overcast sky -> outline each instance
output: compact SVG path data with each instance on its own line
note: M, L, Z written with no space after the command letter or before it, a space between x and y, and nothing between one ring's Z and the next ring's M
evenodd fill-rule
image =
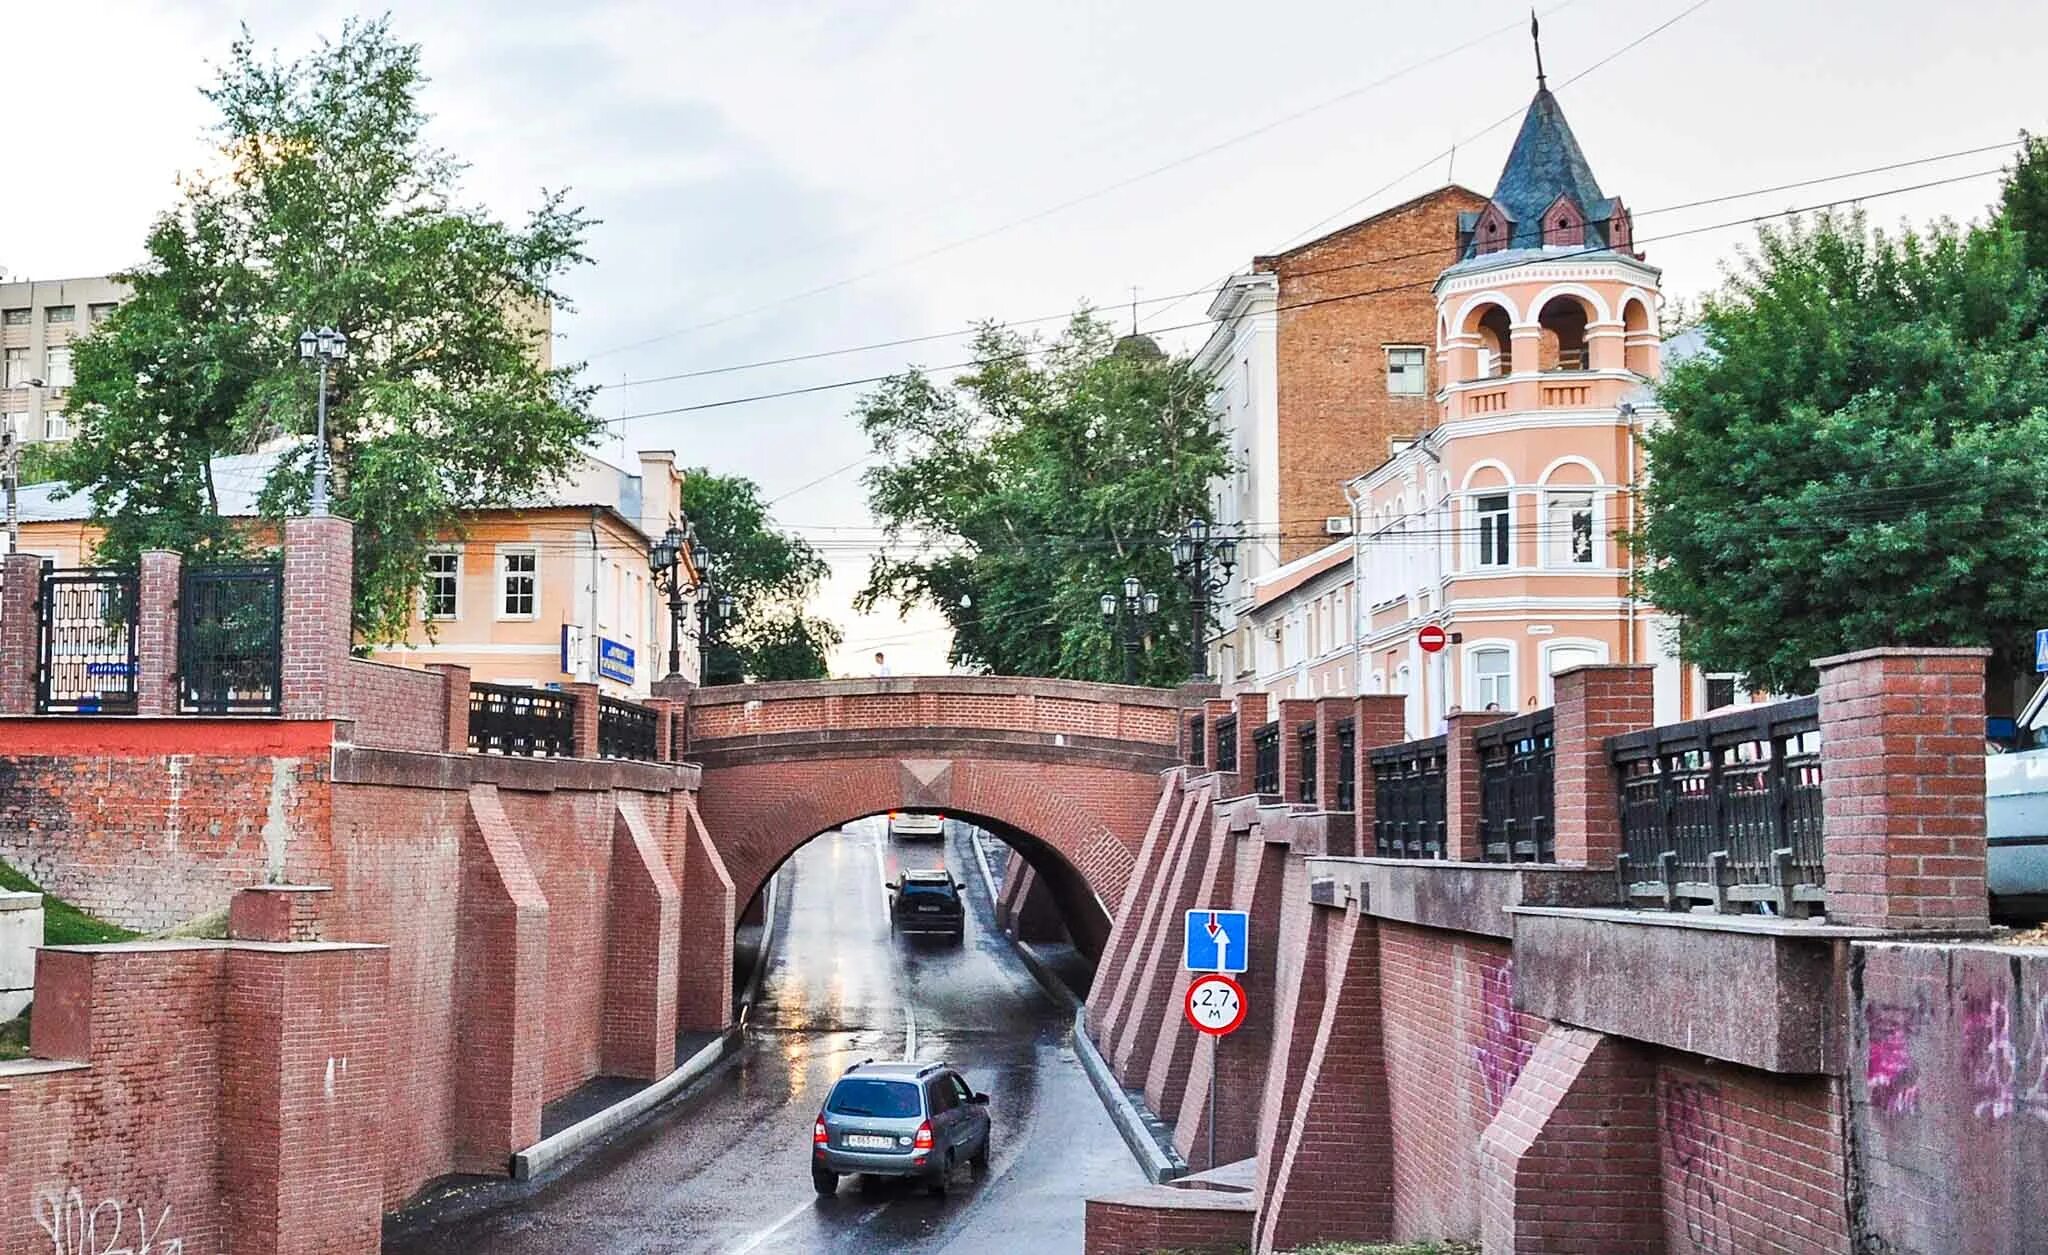
M586 360L608 418L956 362L957 339L660 384L629 381L963 328L973 318L1029 319L1131 300L1170 344L1193 347L1205 298L1158 299L1202 288L1246 262L1455 178L1489 191L1533 86L1525 3L1214 3L1209 0L703 4L538 0L403 0L390 6L399 35L424 44L433 139L471 162L465 192L502 215L521 216L543 187L567 187L597 218L591 265L568 281L578 308L557 318L558 361ZM2012 140L2020 128L2048 129L2038 70L2048 52L2048 5L2029 0L1924 5L1893 1L1657 0L1551 0L1543 5L1545 65L1603 188L1635 209L1638 239L1674 295L1697 296L1752 227L1660 238L1757 214L1995 169L2004 155L1985 154L1662 213L1656 209ZM15 101L8 195L0 196L0 263L12 278L97 274L135 262L148 218L172 202L175 173L202 163L209 112L196 90L246 21L259 42L295 56L363 7L343 3L89 0L9 7L7 84ZM872 533L855 464L865 450L846 389L620 423L626 447L674 447L685 462L753 476L783 521L826 549L838 575L820 606L848 627L840 669L864 674L882 648L898 673L941 668L946 637L931 614L853 619L847 601L864 576ZM1867 202L1879 221L1980 216L1996 180L1979 177ZM1566 81L1681 13L1678 22L1571 83Z

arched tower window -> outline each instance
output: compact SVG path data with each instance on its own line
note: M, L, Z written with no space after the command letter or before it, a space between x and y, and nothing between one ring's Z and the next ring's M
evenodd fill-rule
M1626 368L1639 376L1650 377L1655 369L1655 339L1650 333L1649 315L1645 305L1640 299L1630 299L1624 306L1623 315Z
M1577 297L1561 295L1553 298L1542 307L1538 317L1541 334L1538 368L1544 371L1577 371L1587 369L1589 365L1585 330L1589 320L1586 306Z
M1511 321L1507 310L1497 305L1486 305L1468 324L1468 332L1478 335L1480 343L1476 350L1476 362L1472 378L1481 379L1508 375L1512 369L1512 340Z

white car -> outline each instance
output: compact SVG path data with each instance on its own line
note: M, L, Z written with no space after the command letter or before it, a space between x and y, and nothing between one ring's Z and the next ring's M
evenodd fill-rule
M1995 912L2008 917L2041 918L2048 911L2048 746L1986 756L1987 881ZM2024 744L2040 745L2048 728L2048 685L2043 685L2016 721Z
M891 812L889 816L889 832L891 837L941 839L944 833L944 815L939 813Z

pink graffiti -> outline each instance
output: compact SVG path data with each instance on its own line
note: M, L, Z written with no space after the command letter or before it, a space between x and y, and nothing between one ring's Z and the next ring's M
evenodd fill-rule
M1920 1093L1919 1075L1911 1046L1912 1033L1927 1020L1924 1007L1875 1004L1866 1009L1868 1040L1866 1075L1870 1102L1880 1113L1896 1116L1912 1115L1918 1111Z
M1965 994L1963 1002L1963 1052L1976 1117L2001 1120L2016 1110L2014 1081L2019 1067L2012 1040L2010 1008L2003 994Z
M1516 1014L1513 1007L1513 962L1508 960L1481 968L1480 978L1481 1023L1479 1040L1473 1047L1475 1062L1481 1077L1489 1116L1498 1111L1532 1053L1533 1046L1517 1029Z
M1675 1172L1680 1192L1680 1209L1693 1249L1720 1255L1730 1251L1724 1195L1727 1160L1719 1087L1709 1082L1677 1080L1667 1074L1663 1083L1662 1124L1667 1161Z

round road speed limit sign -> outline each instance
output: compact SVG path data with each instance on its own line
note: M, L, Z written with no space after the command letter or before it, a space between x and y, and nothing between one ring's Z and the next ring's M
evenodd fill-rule
M1187 1019L1199 1031L1220 1037L1231 1033L1241 1025L1246 1013L1245 993L1236 981L1225 975L1211 973L1198 976L1188 987L1184 1008Z

